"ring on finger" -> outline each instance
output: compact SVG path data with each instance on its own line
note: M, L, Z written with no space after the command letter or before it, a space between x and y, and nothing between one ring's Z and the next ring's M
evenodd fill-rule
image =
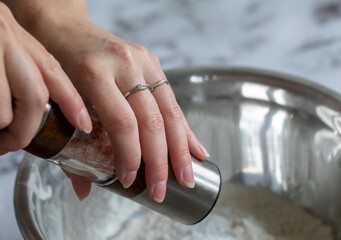
M133 93L138 91L141 90L148 89L152 91L152 86L148 85L150 84L143 83L141 84L136 85L136 87L125 93L124 96L126 98Z
M152 93L155 89L156 88L160 86L165 83L169 85L169 81L167 79L163 79L159 81L158 82L151 86L151 91Z

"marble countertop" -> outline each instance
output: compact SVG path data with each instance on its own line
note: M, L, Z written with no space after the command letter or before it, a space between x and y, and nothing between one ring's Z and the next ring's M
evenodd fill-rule
M90 17L97 24L126 40L146 46L152 52L159 56L163 70L193 66L246 66L278 71L300 76L341 93L341 1L304 0L300 1L292 0L281 1L265 0L252 0L230 1L221 0L209 1L202 0L174 1L137 0L125 1L103 0L99 2L94 0L87 0ZM20 151L15 153L11 153L0 157L0 240L22 239L14 217L13 203L13 192L16 170L24 153Z

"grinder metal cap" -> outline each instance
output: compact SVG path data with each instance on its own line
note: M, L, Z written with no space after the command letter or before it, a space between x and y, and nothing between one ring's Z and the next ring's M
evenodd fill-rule
M43 116L42 121L36 135L28 146L24 150L28 152L41 158L45 158L46 159L54 157L56 155L63 149L70 139L75 131L75 128L69 123L60 110L57 104L51 101L49 101L46 105Z

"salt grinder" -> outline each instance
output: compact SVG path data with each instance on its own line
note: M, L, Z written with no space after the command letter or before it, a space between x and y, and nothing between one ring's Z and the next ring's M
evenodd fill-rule
M104 188L143 205L164 215L184 224L194 224L199 222L208 215L216 203L221 187L221 176L218 167L208 160L200 161L192 157L192 163L195 182L195 186L193 189L185 188L178 184L171 167L169 167L169 177L167 183L167 191L165 199L162 203L158 203L150 199L146 188L143 161L138 171L136 179L132 186L126 189L122 185L118 180L113 167L113 163L114 157L106 131L100 123L96 115L89 109L93 124L93 130L91 134L86 134L75 129L65 118L55 103L49 102L46 106L41 125L36 135L30 144L25 150L30 153L54 163L69 171L84 177Z

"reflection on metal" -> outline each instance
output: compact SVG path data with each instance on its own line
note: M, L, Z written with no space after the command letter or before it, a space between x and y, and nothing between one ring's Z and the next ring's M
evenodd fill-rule
M262 130L262 123L266 122L266 117L270 109L266 106L247 103L240 105L240 116L239 127L241 134L241 145L245 145L252 146L245 151L242 151L242 157L244 166L243 173L260 174L264 171L263 166L262 160L264 157L264 152L262 152L262 143L259 138Z
M196 75L190 77L190 82L193 83L202 83L204 81L203 76L194 76Z
M275 181L281 185L282 183L282 171L281 158L283 158L284 153L282 148L283 144L283 140L282 142L281 140L284 133L284 136L286 131L285 124L288 120L288 115L287 111L279 110L273 115L271 123L271 131L269 131L268 135L270 135L269 140L269 149L273 149L276 151L272 151L268 152L269 160L269 171L274 172Z
M324 123L341 136L341 113L332 109L328 107L323 105L320 105L316 107L316 113Z
M286 95L286 91L282 89L277 89L273 91L273 102L280 105L286 106L287 104Z
M262 85L254 83L245 83L242 85L241 92L241 96L247 99L260 100L264 101L268 101L269 100L269 96L268 93L269 87L267 86Z
M306 81L289 76L248 69L200 69L172 70L166 73L178 100L193 130L209 151L212 159L219 165L222 172L223 180L246 185L260 184L299 205L333 226L337 240L341 239L341 133L340 129L341 121L341 96L322 87ZM26 233L36 233L38 237L30 239L40 239L41 230L52 226L47 223L40 223L36 220L43 214L40 208L42 200L38 198L24 185L19 183L29 175L38 178L38 173L32 172L30 166L37 164L41 170L43 162L25 160L20 170L15 190L16 198L16 211L21 213L21 219L26 218L25 222L20 222L22 231ZM51 176L50 172L44 172L42 179L43 184L48 185L47 176ZM53 182L52 188L56 187L57 182Z

